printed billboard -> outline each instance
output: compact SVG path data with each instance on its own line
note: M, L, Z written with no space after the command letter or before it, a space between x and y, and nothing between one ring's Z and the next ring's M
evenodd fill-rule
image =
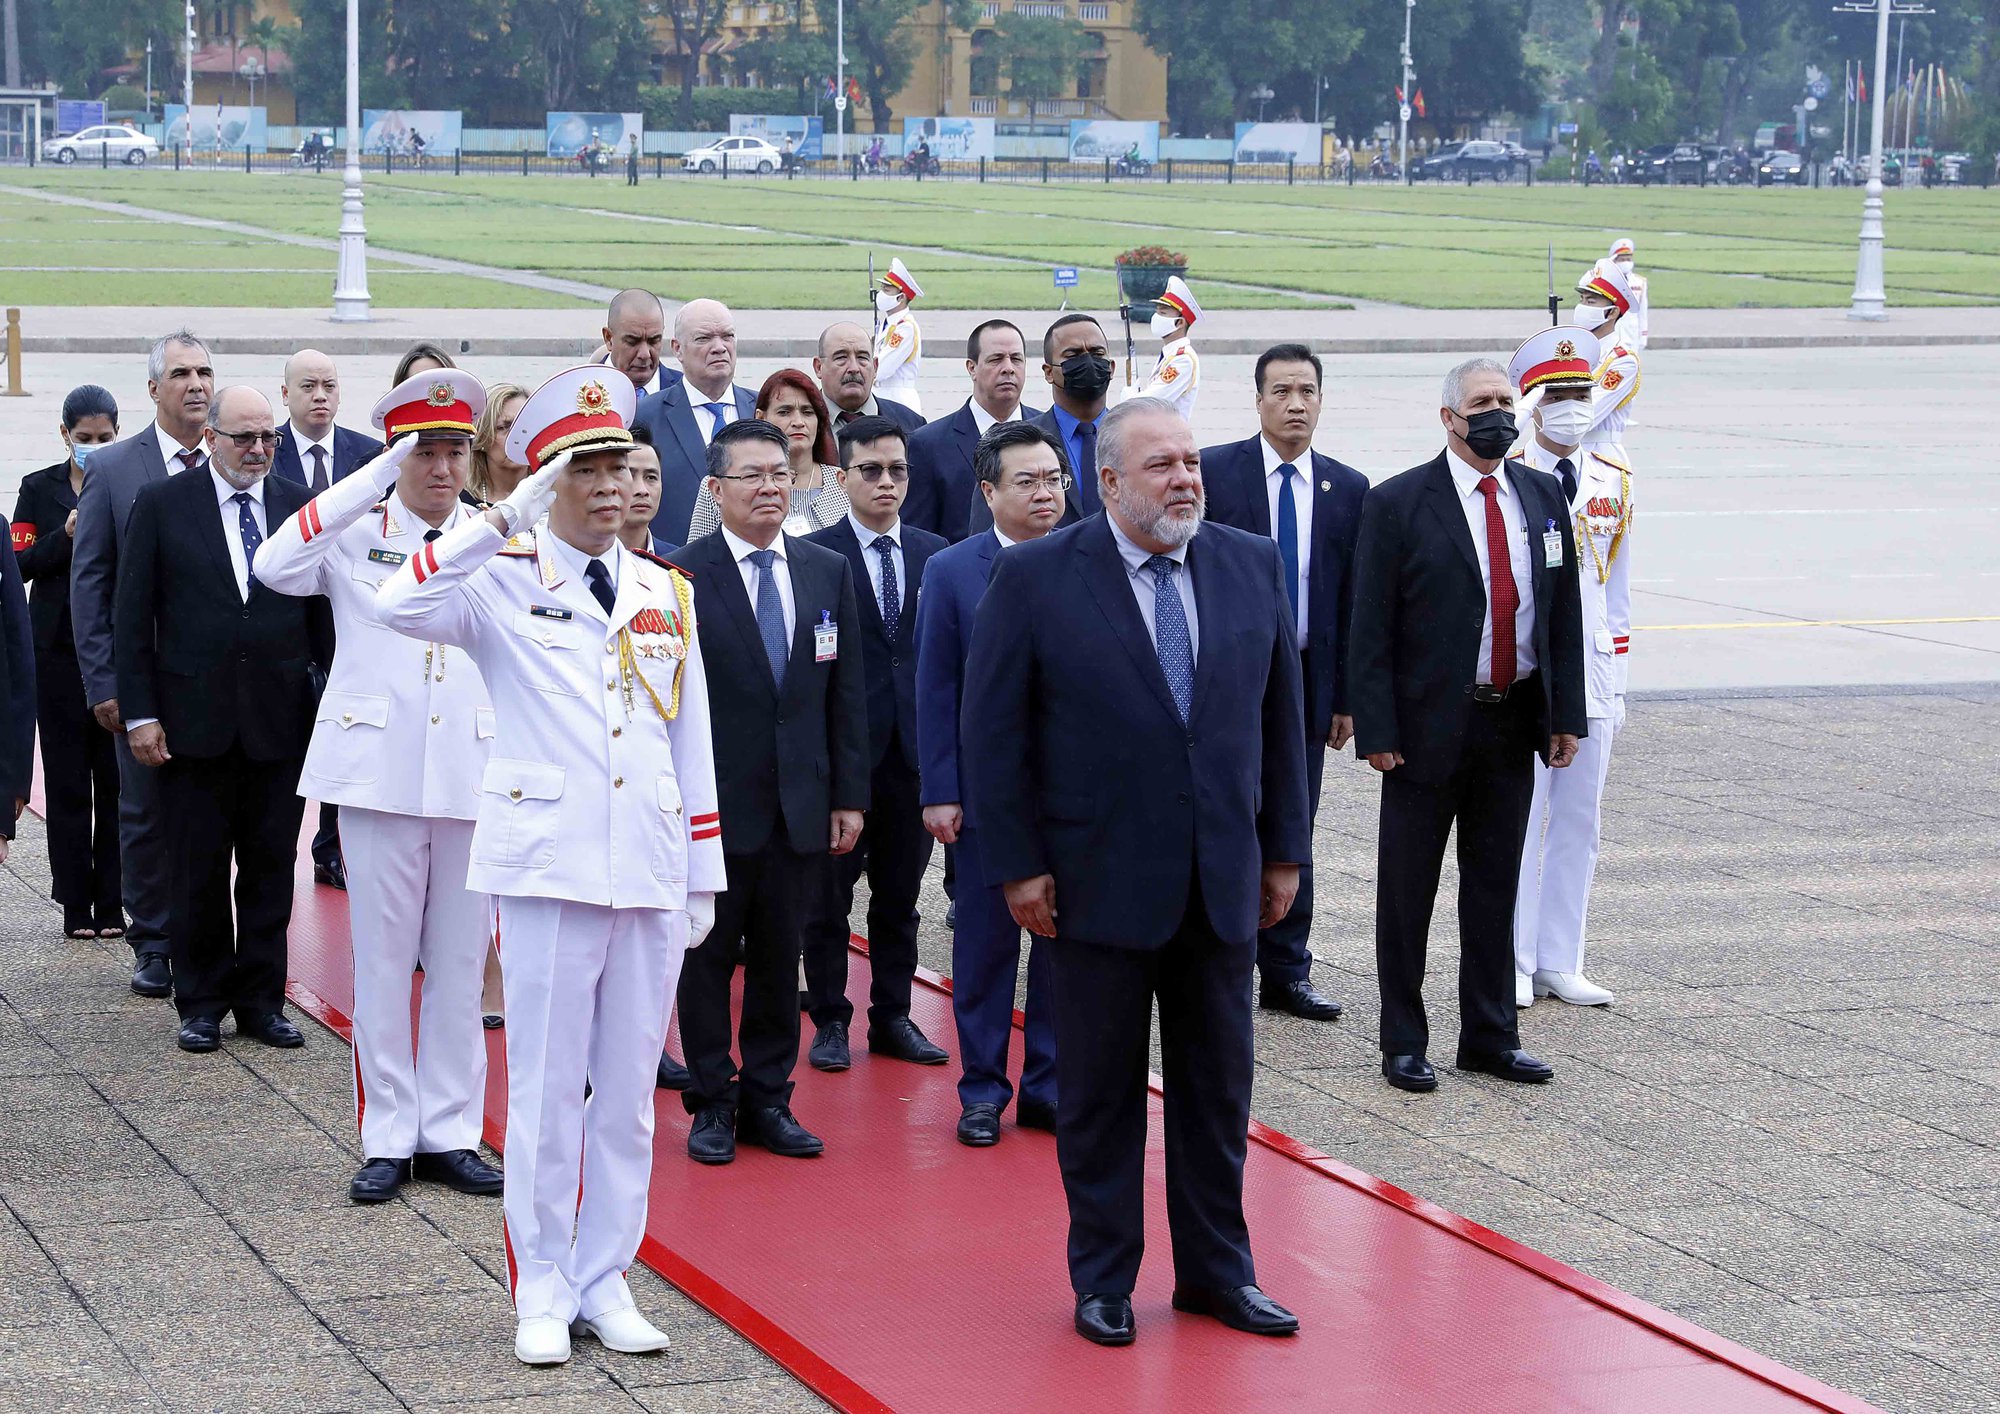
M933 154L942 162L961 162L991 159L995 156L996 124L992 117L937 116L933 117L904 117L903 122L904 152L909 152L921 137L927 141Z
M454 154L460 150L462 139L462 112L455 110L398 110L366 109L363 113L362 151L373 154L413 155L416 149L411 137L421 137L425 154L433 156Z
M632 137L639 136L643 141L643 115L639 113L603 113L566 111L546 113L546 154L559 158L574 158L594 141L613 157L622 158Z
M1236 124L1234 158L1239 163L1283 164L1290 161L1302 164L1319 164L1323 148L1321 125L1307 122L1240 122Z
M731 114L729 133L733 136L749 136L761 138L782 150L787 136L794 140L794 154L803 160L818 160L823 154L823 119L814 115Z
M1107 159L1115 160L1130 154L1136 142L1140 160L1150 163L1157 162L1159 153L1159 125L1157 121L1103 120L1072 119L1070 123L1069 156L1071 161L1100 163Z
M193 151L265 151L267 147L267 110L261 106L197 105L193 112ZM163 110L165 130L164 148L173 149L188 141L188 109L182 104L166 104Z

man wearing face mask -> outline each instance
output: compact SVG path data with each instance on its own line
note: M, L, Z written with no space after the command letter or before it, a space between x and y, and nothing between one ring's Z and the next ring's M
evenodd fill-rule
M921 415L918 381L921 356L921 332L908 306L923 293L899 258L894 258L876 296L876 307L882 317L874 346L875 395L900 404Z
M1523 393L1539 390L1540 400L1513 458L1548 474L1561 487L1576 539L1588 729L1573 766L1559 775L1538 764L1516 899L1514 935L1517 1007L1549 994L1576 1005L1608 1005L1615 998L1583 973L1583 958L1588 902L1599 845L1600 808L1613 740L1623 725L1630 627L1629 536L1632 512L1630 471L1615 458L1579 445L1589 425L1600 347L1597 338L1572 326L1540 330L1516 351L1508 373Z
M1163 341L1158 363L1138 394L1165 400L1190 421L1194 418L1201 368L1190 338L1191 327L1201 316L1201 308L1186 283L1176 276L1169 278L1166 291L1156 303L1149 329Z
M1621 236L1612 243L1607 258L1625 271L1633 305L1630 313L1620 320L1618 331L1619 340L1627 346L1641 352L1645 351L1649 338L1649 284L1647 278L1634 270L1635 248L1633 240L1627 236Z
M1601 343L1601 358L1594 372L1591 418L1580 443L1588 449L1609 453L1620 465L1628 462L1624 447L1625 430L1631 421L1640 380L1640 363L1635 352L1618 340L1616 329L1632 308L1632 294L1625 267L1614 260L1600 260L1587 270L1577 283L1578 302L1571 310L1570 324L1591 333Z
M1093 316L1073 312L1056 319L1044 334L1042 372L1050 387L1052 406L1047 412L1028 420L1050 432L1063 446L1073 470L1073 486L1056 529L1097 514L1102 508L1097 484L1098 436L1114 371L1104 330ZM975 495L969 518L969 533L975 536L993 526L992 512L982 496Z

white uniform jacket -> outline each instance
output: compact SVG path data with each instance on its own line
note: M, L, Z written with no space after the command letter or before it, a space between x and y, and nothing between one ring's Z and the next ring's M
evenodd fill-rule
M1627 274L1632 302L1630 310L1619 320L1614 332L1618 341L1639 352L1645 352L1649 339L1649 295L1646 277L1638 274Z
M1625 694L1629 677L1629 641L1631 629L1630 533L1633 515L1630 472L1619 460L1584 446L1571 457L1577 477L1577 493L1571 504L1585 648L1587 716L1593 719L1612 718L1617 698ZM1559 481L1556 456L1532 437L1509 454Z
M1635 353L1621 343L1613 343L1595 373L1592 401L1592 421L1583 438L1583 448L1605 451L1621 463L1629 461L1624 451L1625 431L1632 418L1641 378L1640 363Z
M484 773L467 886L493 895L554 898L620 909L684 909L688 892L721 892L726 886L706 684L695 626L691 580L664 562L617 548L615 609L608 619L582 578L571 573L542 530L508 539L478 515L414 555L383 584L376 605L383 621L400 632L470 651L492 689L499 733Z
M1137 390L1137 395L1159 398L1171 404L1191 423L1195 412L1200 374L1199 360L1190 339L1184 337L1169 341L1162 348L1156 367L1143 386Z
M921 356L921 335L918 322L906 306L886 317L877 335L874 352L876 365L875 388L878 393L915 409Z
M300 780L299 795L328 803L402 815L471 820L476 815L480 782L495 731L495 719L480 672L466 653L406 637L384 626L375 613L376 589L424 543L428 526L405 508L393 489L384 500L364 473L342 479L272 530L254 559L256 577L273 590L295 596L322 594L330 600L336 626L337 650ZM460 502L443 528L447 532L474 514Z

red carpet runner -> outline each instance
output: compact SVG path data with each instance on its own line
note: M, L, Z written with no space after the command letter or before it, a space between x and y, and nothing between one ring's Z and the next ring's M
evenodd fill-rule
M1304 1334L1287 1342L1258 1339L1172 1312L1157 1098L1146 1219L1152 1248L1134 1299L1140 1339L1127 1350L1098 1350L1072 1334L1064 1256L1065 1212L1051 1136L1006 1127L999 1147L971 1152L954 1142L956 1069L871 1061L857 1044L855 1069L832 1077L798 1065L797 1115L828 1144L822 1160L783 1160L752 1148L725 1169L702 1168L684 1157L688 1122L676 1095L661 1091L658 1151L643 1260L844 1411L1191 1411L1576 1411L1869 1411L1872 1407L1262 1127L1253 1126L1245 1193L1261 1284L1300 1315ZM290 952L295 1002L344 1036L352 993L344 897L312 883L304 845ZM947 992L935 983L918 987L914 1016L927 1033L955 1050ZM496 1037L486 1113L489 1142L502 1138L505 1082ZM865 1016L867 965L857 958L850 989Z

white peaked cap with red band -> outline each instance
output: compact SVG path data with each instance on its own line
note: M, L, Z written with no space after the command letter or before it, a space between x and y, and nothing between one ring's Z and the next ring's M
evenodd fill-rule
M636 395L630 380L609 365L586 365L567 369L551 377L531 395L518 414L504 446L509 459L537 468L561 452L630 447L633 441L628 429L636 407Z
M1579 293L1594 293L1611 300L1619 316L1629 313L1632 307L1632 294L1627 271L1616 261L1606 258L1595 262L1578 281L1576 288Z
M923 290L915 281L901 260L892 257L889 270L882 278L882 285L913 301L923 296Z
M1187 284L1178 276L1169 276L1165 293L1156 301L1156 306L1176 315L1191 326L1202 317L1202 310Z
M1539 331L1521 344L1512 357L1508 369L1509 377L1523 394L1548 385L1588 386L1593 382L1596 366L1601 353L1600 341L1591 332L1575 326L1553 326Z
M1620 255L1634 255L1636 249L1632 238L1628 236L1621 236L1613 241L1606 257L1615 261Z
M457 369L435 369L406 379L377 402L370 417L374 426L383 432L387 443L406 433L425 433L474 435L476 421L488 404L484 386L473 374Z

